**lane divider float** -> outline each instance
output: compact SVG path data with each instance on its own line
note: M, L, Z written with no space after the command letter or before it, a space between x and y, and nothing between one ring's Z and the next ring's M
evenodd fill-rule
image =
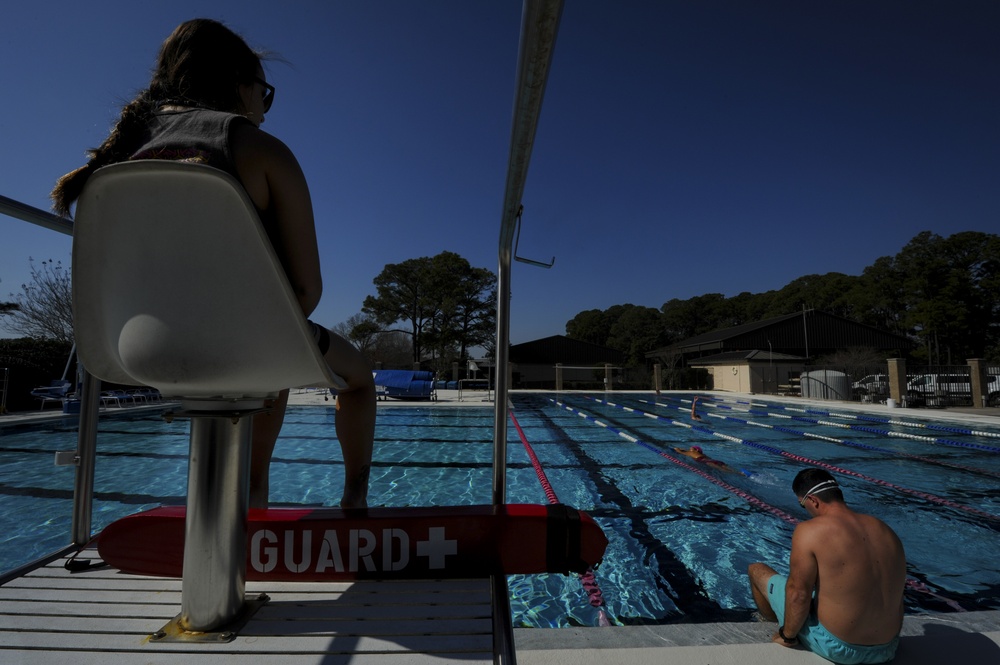
M943 460L935 459L880 447L868 444L826 436L818 434L750 420L745 420L746 424L799 436L820 440L855 448L879 452L899 457L916 460L925 463L992 477L1000 478L1000 472L965 465ZM832 424L839 424L798 417L794 417L783 414L766 413L767 416L823 425ZM687 408L639 399L640 402L666 408L674 408L684 412ZM755 415L761 415L760 412L746 411L739 409L729 409L742 413L746 412ZM725 416L709 413L709 416L720 418Z
M725 439L811 465L853 477L923 499L935 503L966 512L994 522L1000 522L1000 516L926 492L909 488L859 472L816 460L768 445L737 437L706 428L693 426L678 422L671 418L634 409L627 409L654 418L662 419ZM746 420L730 416L711 413L707 415L714 418L747 424ZM597 402L624 409L628 408L596 398L586 397Z
M554 505L560 503L557 496L515 415L513 405L508 401L508 412L537 476L548 501ZM585 573L578 574L578 578L588 597L590 605L598 611L598 626L611 626L606 610L602 592L597 582L593 568L589 568Z

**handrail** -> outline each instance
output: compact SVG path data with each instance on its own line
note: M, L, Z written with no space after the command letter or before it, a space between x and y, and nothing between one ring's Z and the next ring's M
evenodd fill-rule
M90 540L92 528L92 514L100 385L100 381L84 371L82 384L81 407L78 430L77 465L75 479L71 539L75 546L82 546ZM24 221L67 235L73 235L73 221L0 195L0 213Z
M0 195L0 213L25 221L71 236L73 232L73 224L71 220L41 210L22 203L13 199Z
M77 450L78 464L75 477L73 513L71 526L73 542L81 547L90 541L93 526L92 515L96 458L96 446L99 415L101 381L84 370L80 403L81 407L78 425L78 445Z
M499 250L496 352L496 393L494 423L493 498L494 505L505 504L508 382L511 265L517 217L521 204L525 182L546 83L552 59L562 6L562 0L525 0L523 8L518 67L509 159L502 214Z

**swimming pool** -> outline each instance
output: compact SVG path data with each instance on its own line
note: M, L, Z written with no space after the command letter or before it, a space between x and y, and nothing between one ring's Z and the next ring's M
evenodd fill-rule
M1000 609L1000 578L994 556L1000 541L1000 429L933 429L935 423L900 410L896 419L792 403L717 396L699 404L703 422L689 420L689 394L547 394L512 394L517 421L560 501L589 511L606 530L610 542L606 559L594 575L599 597L575 578L554 574L510 577L514 626L596 625L602 613L611 623L628 624L748 620L753 605L746 585L745 566L759 559L785 571L795 521L806 517L789 489L792 476L807 465L824 465L835 473L851 505L884 519L899 532L906 546L911 582L906 595L907 612ZM370 504L396 506L489 503L491 495L492 409L407 406L379 410ZM52 451L74 449L77 434L72 423L0 429L0 521L7 535L0 545L0 568L7 569L63 546L68 540L73 469L52 467ZM152 415L133 420L101 419L94 510L95 530L119 517L164 502L183 502L189 428L185 420L169 424ZM272 503L335 505L342 491L342 467L333 431L334 410L323 407L290 408L272 466ZM508 502L548 502L515 428L509 430ZM739 471L726 474L673 453L669 448L694 444Z

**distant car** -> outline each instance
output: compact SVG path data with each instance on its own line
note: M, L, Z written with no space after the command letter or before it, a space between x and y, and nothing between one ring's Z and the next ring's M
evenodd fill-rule
M963 374L925 374L912 377L907 381L907 400L909 405L918 406L924 405L947 406L958 400L965 401L971 400L972 394L970 375ZM987 386L985 391L988 406L1000 406L1000 376L990 375L987 380Z

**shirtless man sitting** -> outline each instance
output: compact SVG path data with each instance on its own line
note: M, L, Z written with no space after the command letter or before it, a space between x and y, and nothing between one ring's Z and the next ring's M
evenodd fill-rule
M892 529L876 518L848 509L835 479L825 470L810 468L799 473L793 483L793 491L812 519L798 525L793 534L788 576L779 575L765 563L752 563L748 570L753 597L763 617L779 623L779 628L771 640L786 647L795 647L800 643L825 658L839 664L882 663L893 660L903 619L903 594L906 577L906 564L902 543Z

